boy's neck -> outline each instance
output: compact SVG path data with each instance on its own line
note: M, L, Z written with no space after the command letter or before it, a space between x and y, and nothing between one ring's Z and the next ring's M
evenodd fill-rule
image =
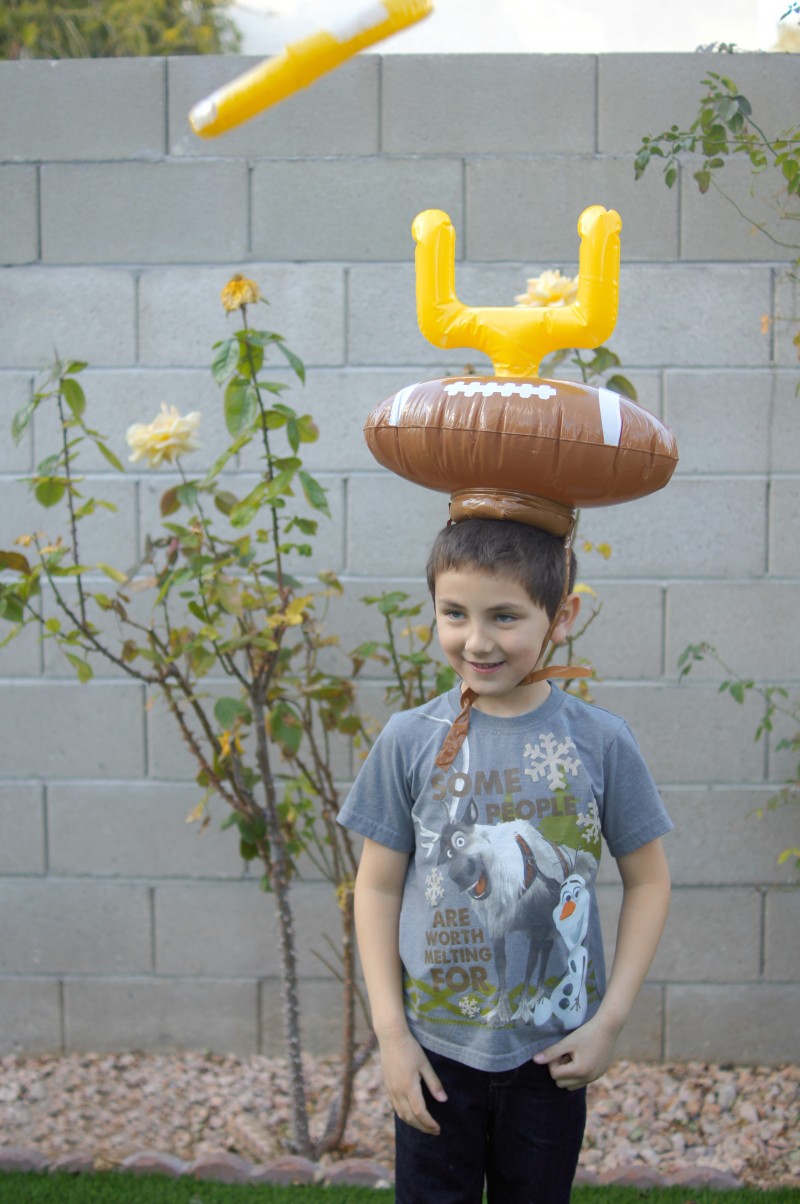
M550 696L551 687L549 682L545 680L526 685L522 684L504 694L496 696L478 696L473 703L473 709L496 717L511 718L534 711L546 702Z

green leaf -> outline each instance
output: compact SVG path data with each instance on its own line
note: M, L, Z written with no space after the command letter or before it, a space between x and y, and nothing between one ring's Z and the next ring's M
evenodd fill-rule
M173 487L165 492L160 499L160 512L162 517L168 517L177 512L180 508L180 502L178 496L178 487Z
M86 661L71 653L65 652L67 658L76 670L79 681L82 683L88 682L93 676L93 672L90 665Z
M634 401L638 400L636 390L632 383L624 376L620 374L614 374L607 379L605 386L609 390L617 392Z
M246 705L241 700L227 697L218 700L214 707L214 715L219 725L225 730L230 730L237 719L240 719L247 723L252 723L252 714Z
M253 386L241 377L235 377L228 385L225 392L224 409L226 426L231 436L237 438L252 429L256 422L259 414L258 396Z
M227 491L219 491L214 494L214 503L216 508L225 516L229 516L238 503L238 498L233 494Z
M127 584L128 580L128 576L124 573L103 562L98 562L97 566L105 575L118 584Z
M9 622L15 624L23 623L25 618L25 610L23 601L19 596L9 589L0 585L0 617Z
M48 477L38 481L33 492L37 501L43 506L48 508L58 504L64 496L66 490L64 482L56 478Z
M66 402L77 419L82 417L86 407L86 399L82 386L76 381L68 377L63 377L60 383L61 392Z
M38 399L34 398L26 402L15 414L12 421L12 437L17 445L22 438L38 405Z
M11 551L4 551L0 550L0 570L7 569L27 575L31 572L30 565L26 557L19 553Z
M670 164L665 171L665 183L668 188L672 188L676 181L678 173L676 166Z
M299 470L297 474L301 484L306 499L312 507L330 517L330 512L325 495L325 491L313 477L304 470Z
M196 484L192 482L187 482L177 487L176 492L178 501L183 505L190 508L196 504L198 494L198 490Z
M216 382L221 385L236 371L239 355L239 344L235 337L222 342L217 346L216 353L213 358L211 368L212 374Z
M697 183L701 194L705 194L709 190L711 179L711 171L703 169L695 173L693 177Z
M305 383L305 369L303 361L287 347L282 341L278 341L277 346L295 373L302 382Z
M123 465L115 454L99 439L94 440L96 446L106 461L114 468L118 471L124 472L125 470Z

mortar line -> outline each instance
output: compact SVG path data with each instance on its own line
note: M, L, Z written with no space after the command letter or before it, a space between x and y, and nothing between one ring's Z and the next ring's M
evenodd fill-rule
M66 1030L65 1007L65 985L63 979L59 978L57 982L58 1007L59 1023L59 1036L61 1051L66 1053Z
M42 193L42 183L41 176L42 164L38 163L35 169L36 191L35 203L36 205L36 235L37 239L36 252L36 261L41 264L43 255L43 216Z
M599 145L600 139L599 123L600 107L600 84L599 55L594 55L594 148L595 154L600 154L600 149Z
M170 89L170 61L168 57L164 59L164 86L163 90L164 100L164 154L169 157L170 149L170 118L169 111Z
M43 845L43 859L45 875L49 877L50 873L49 821L49 787L47 782L42 783L40 802L40 811L42 823Z

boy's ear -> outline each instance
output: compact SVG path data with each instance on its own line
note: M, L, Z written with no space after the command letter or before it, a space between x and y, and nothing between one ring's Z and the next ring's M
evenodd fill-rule
M560 609L559 617L552 634L551 639L554 644L563 644L567 638L578 616L581 605L580 596L576 593L571 593L564 601Z

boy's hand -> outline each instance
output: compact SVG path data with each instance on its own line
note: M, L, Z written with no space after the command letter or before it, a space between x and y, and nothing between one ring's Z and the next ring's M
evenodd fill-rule
M380 1052L384 1083L392 1106L399 1118L407 1124L425 1133L438 1136L441 1128L427 1109L422 1089L422 1080L431 1094L437 1101L444 1103L447 1097L441 1082L431 1066L422 1048L407 1030L404 1034L383 1038L380 1043Z
M563 1040L534 1055L533 1061L540 1065L547 1065L556 1085L571 1090L577 1090L605 1074L611 1062L617 1034L604 1025L596 1015L579 1028L567 1034Z

